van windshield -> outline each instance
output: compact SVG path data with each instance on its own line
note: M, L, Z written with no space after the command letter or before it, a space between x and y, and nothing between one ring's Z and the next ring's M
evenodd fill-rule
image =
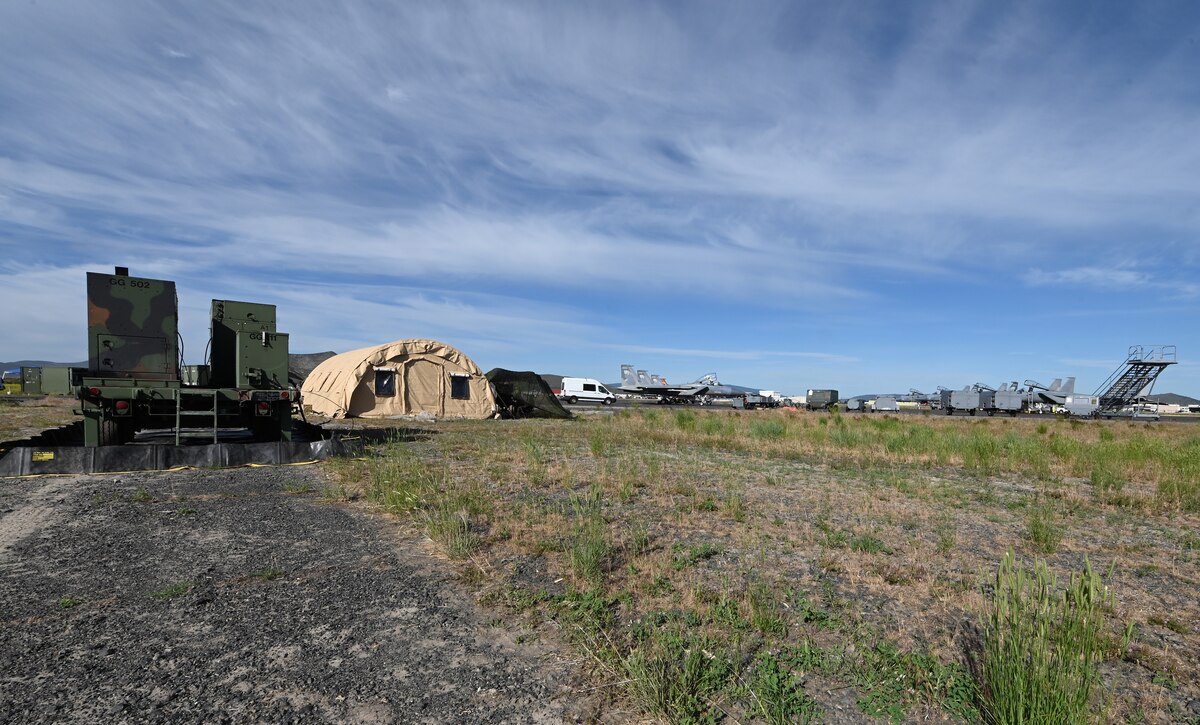
M605 387L605 386L601 385L597 387L600 393L601 392L605 394L611 394L609 390Z

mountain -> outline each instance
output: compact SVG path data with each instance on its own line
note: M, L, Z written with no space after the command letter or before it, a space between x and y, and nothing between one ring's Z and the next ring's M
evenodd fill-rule
M74 367L87 368L87 361L66 363L35 360L21 360L12 362L4 362L0 363L0 370L11 370L22 367Z
M1200 405L1200 400L1192 397L1171 393L1163 393L1151 395L1147 397L1147 401L1157 404L1172 405L1170 404L1181 405Z

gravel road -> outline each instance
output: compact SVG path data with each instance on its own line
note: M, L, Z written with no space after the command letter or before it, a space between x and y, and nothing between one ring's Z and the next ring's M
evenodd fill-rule
M502 630L488 626L447 569L387 520L349 506L323 500L321 472L313 466L0 480L0 722L257 722L556 723L573 721L569 668L548 649L514 644Z

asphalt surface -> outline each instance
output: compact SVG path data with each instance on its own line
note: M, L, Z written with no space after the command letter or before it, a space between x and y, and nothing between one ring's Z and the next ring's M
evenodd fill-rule
M489 626L445 565L424 552L421 539L398 534L394 521L323 499L321 471L311 466L0 480L0 722L170 722L556 723L573 721L567 666L554 652L539 645L516 645L505 632Z

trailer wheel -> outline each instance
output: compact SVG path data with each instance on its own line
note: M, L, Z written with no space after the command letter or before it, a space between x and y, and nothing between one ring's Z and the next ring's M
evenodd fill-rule
M118 421L111 418L104 418L100 420L98 435L98 444L101 446L110 446L121 445L129 440L132 440L132 426Z
M977 412L977 410L976 409L972 409L971 408L970 413L971 416L975 416Z

